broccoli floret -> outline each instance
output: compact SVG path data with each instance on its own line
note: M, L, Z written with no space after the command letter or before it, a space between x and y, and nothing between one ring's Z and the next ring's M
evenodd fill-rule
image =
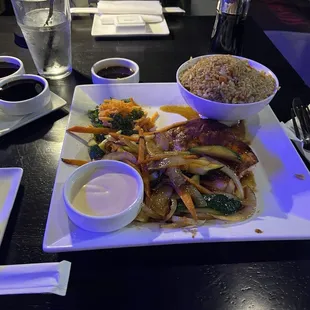
M93 110L88 110L88 116L91 122L94 127L103 127L103 125L101 121L99 119L99 106L98 106Z
M143 110L138 109L134 109L129 115L125 116L123 116L119 113L114 114L109 116L113 119L111 122L112 128L117 130L121 130L123 135L131 135L137 133L137 131L133 130L134 126L135 125L133 121L138 119L142 117L144 114Z
M92 145L94 146L89 147L89 155L92 161L93 160L97 160L102 159L102 158L104 155L105 154L103 150L97 145Z
M133 109L131 113L130 112L129 116L132 120L136 120L141 118L144 114L143 110L139 109Z
M133 109L131 113L130 112L127 116L123 116L119 113L109 115L113 119L111 122L112 128L117 130L121 130L123 135L131 135L137 133L137 131L133 130L133 129L135 125L133 121L141 118L144 114L143 110L139 109ZM99 106L98 106L93 110L89 110L88 112L88 116L90 120L92 125L95 127L103 127L103 124L101 120L100 122L99 115ZM100 143L104 138L99 135L95 135L95 139L97 143ZM130 102L130 99L126 99L125 102Z
M203 195L204 198L207 203L207 207L215 210L225 215L229 215L235 213L239 210L241 209L242 205L240 201L236 199L230 198L224 195L220 194L212 194L210 195Z
M122 116L121 114L117 113L109 116L113 118L113 119L111 122L113 130L114 129L123 131L122 132L122 134L127 135L131 135L133 130L133 123L131 119L127 117Z

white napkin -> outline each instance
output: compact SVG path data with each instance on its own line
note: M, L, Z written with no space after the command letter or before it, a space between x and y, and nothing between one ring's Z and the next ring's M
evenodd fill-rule
M293 125L292 119L285 123L281 122L281 124L288 137L292 140L300 152L302 154L303 154L306 159L310 162L310 152L303 149L303 141L299 139L296 137ZM297 119L296 117L296 122L301 133L301 130L300 125ZM309 107L310 109L310 106Z
M45 263L35 264L13 265L0 266L0 295L18 294L41 293L51 293L63 296L66 296L67 287L70 273L71 263L67 261L63 261L59 263Z
M163 21L163 17L160 15L148 15L142 14L144 15L134 14L130 14L130 16L137 16L135 15L141 16L145 23L159 23ZM120 15L102 14L100 16L100 20L102 25L109 25L114 24L115 18Z
M159 1L99 1L97 6L100 13L107 14L118 15L123 14L130 15L128 14L151 15L162 15L163 11L162 7Z

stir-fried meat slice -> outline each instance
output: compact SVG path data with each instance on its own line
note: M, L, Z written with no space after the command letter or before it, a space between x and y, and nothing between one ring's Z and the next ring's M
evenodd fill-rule
M248 145L237 138L233 130L229 127L223 124L213 120L203 119L195 119L190 121L185 124L171 129L163 133L169 142L170 146L170 150L176 150L181 151L190 149L191 147L205 145L220 145L228 148L239 154L241 161L240 163L225 162L236 172L237 175L242 175L245 171L258 162L257 157Z
M216 121L203 119L196 119L189 121L185 124L177 127L172 128L164 133L166 137L170 142L170 150L176 150L180 151L187 150L191 147L195 146L200 145L199 140L199 136L201 133L212 132L221 132L225 135L234 135L229 131L229 127Z

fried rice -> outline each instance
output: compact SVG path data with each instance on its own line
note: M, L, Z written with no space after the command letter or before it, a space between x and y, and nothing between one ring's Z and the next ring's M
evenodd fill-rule
M252 68L247 61L239 59L229 55L215 55L201 59L191 67L180 74L179 78L182 85L192 93L200 97L217 102L228 103L250 103L259 101L268 98L276 89L276 82L272 76Z

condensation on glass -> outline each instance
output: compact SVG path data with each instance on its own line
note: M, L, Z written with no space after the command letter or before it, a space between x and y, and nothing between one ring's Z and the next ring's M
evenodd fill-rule
M17 21L25 39L38 73L43 76L50 79L60 79L70 74L72 70L71 61L71 17L70 13L69 0L59 0L31 1L11 0Z

